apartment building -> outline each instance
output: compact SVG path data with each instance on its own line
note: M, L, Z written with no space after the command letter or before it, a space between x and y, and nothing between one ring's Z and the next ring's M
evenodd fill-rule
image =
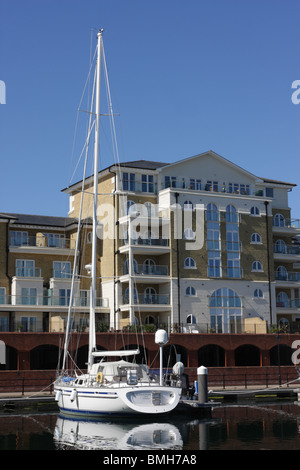
M75 245L77 236L77 219L68 217L56 217L1 213L0 221L0 331L47 332L64 332L69 305ZM73 328L78 331L88 327L89 297L89 281L87 276L81 280L77 279L75 283ZM91 221L86 219L79 246L88 256L90 251L89 236L91 229ZM98 299L96 312L103 320L108 309L104 299Z
M141 160L113 165L100 172L98 189L99 197L99 273L101 277L100 296L109 300L110 326L117 329L136 323L171 326L174 331L215 332L229 333L243 331L265 332L270 325L279 323L287 328L300 322L300 246L298 240L300 229L299 221L292 220L287 195L294 188L295 184L258 177L212 151L171 163ZM78 217L82 181L63 190L70 198L70 218ZM92 178L86 180L87 196L84 208L90 217Z
M146 325L150 331L160 325L175 331L233 333L244 331L265 333L273 323L298 332L300 323L300 223L292 219L287 197L295 184L258 177L212 151L172 163L168 163L141 160L113 165L99 172L98 197L98 272L96 322L100 332L110 328L119 330L136 323ZM67 317L81 200L82 181L62 190L69 198L69 217L54 217L0 213L0 331L64 331ZM76 272L73 331L84 331L88 326L90 278L88 268L91 258L91 227L93 177L86 179L83 203L78 262Z

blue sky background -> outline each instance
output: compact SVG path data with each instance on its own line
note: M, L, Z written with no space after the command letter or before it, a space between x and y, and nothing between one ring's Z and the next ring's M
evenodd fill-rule
M81 178L70 179L78 156L73 153L73 141L78 107L89 67L91 42L95 45L96 29L104 27L104 43L110 78L114 109L121 116L116 118L120 161L146 159L169 162L192 156L210 149L259 176L300 184L300 106L292 103L292 81L300 79L300 2L296 0L88 0L0 0L0 79L6 82L6 105L0 105L0 156L1 160L0 211L65 216L68 210L68 199L60 190ZM293 218L300 218L299 190L297 186L289 196ZM111 154L103 157L103 165L109 165Z

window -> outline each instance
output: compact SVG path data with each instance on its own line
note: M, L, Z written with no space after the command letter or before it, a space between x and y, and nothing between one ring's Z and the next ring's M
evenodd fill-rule
M144 292L144 303L151 304L159 303L158 302L158 297L156 291L153 287L147 287Z
M134 288L133 291L133 302L136 303L138 302L138 292L136 288ZM125 303L129 303L129 288L127 288L125 292L124 299Z
M61 234L46 233L44 234L47 240L47 245L48 247L52 247L65 248L65 236Z
M196 324L196 319L194 315L191 314L187 316L187 318L186 323L189 324Z
M188 286L186 289L186 296L195 296L196 294L195 288L192 286Z
M132 214L137 211L137 206L135 202L131 200L128 200L127 203L127 215L130 214Z
M16 260L16 276L25 277L35 277L36 273L35 266L35 261L33 260Z
M254 206L252 208L251 206L250 213L253 216L259 216L260 214L260 209L259 211L258 207Z
M241 301L236 292L228 288L220 288L211 295L209 303L210 310L211 328L218 333L224 333L228 332L232 333L236 333L241 331L242 310Z
M69 305L70 299L70 289L59 289L59 305L61 306L65 306Z
M190 181L190 188L188 189L197 190L201 190L201 180L199 179L195 179L191 178Z
M122 176L122 189L125 191L135 191L135 175L134 173L130 173L124 172Z
M21 317L21 328L23 332L31 332L36 331L36 317Z
M273 225L276 227L284 227L285 225L285 220L283 215L279 213L275 214L273 221Z
M212 203L211 203L207 205L206 218L207 221L218 221L219 219L219 213L216 205Z
M165 188L172 187L176 188L176 177L170 176L165 176Z
M287 251L286 243L282 240L277 240L275 243L275 250L274 248L275 253L286 253Z
M231 205L228 205L226 208L226 222L229 222L238 223L238 214L235 207Z
M134 273L138 273L138 264L136 260L134 258L133 261L133 271ZM125 263L125 274L129 274L129 260L127 259Z
M187 257L184 262L184 268L196 268L195 260L193 258L189 257Z
M254 292L254 298L260 299L263 298L263 293L261 289L255 289Z
M89 290L80 290L80 306L89 306L90 292Z
M274 192L273 188L266 188L265 193L266 191L266 197L268 197L273 198L274 196Z
M285 266L280 266L276 269L275 278L277 280L287 280L288 278L288 274L287 270Z
M2 287L0 287L0 304L6 304L6 288Z
M279 307L288 307L289 305L289 299L287 293L284 292L280 292L277 296L276 302L276 306Z
M154 179L153 175L142 174L142 192L149 192L153 193L154 191Z
M13 231L11 232L10 233L10 245L13 246L27 246L28 244L28 233L26 232L17 231Z
M146 259L143 264L143 273L146 274L156 274L156 264L154 260L150 259Z
M228 192L231 193L237 194L248 195L250 194L250 186L246 184L232 183L231 181L228 185Z
M205 187L205 190L208 191L213 191L218 192L218 181L207 180Z
M35 288L22 288L21 291L21 301L17 299L17 304L24 305L36 305L37 303L37 289Z
M251 243L254 244L260 244L262 243L261 236L257 233L253 233L251 236Z
M254 261L252 264L252 271L263 271L261 262L257 261Z
M71 263L69 262L62 262L56 261L54 262L53 263L53 274L54 278L67 279L71 278L72 274L71 273Z

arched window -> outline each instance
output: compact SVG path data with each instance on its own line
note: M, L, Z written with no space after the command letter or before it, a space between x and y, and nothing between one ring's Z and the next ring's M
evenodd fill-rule
M196 267L195 260L191 257L187 257L184 261L184 268L194 268Z
M219 215L218 210L216 205L212 203L210 203L207 205L206 216L206 220L209 221L218 221L219 219Z
M233 205L228 205L226 208L226 222L230 222L237 223L238 221L238 215L236 209Z
M254 244L260 244L262 243L261 236L257 233L253 233L251 236L251 243Z
M273 220L273 226L278 227L284 227L285 225L285 220L283 215L279 213L276 213Z
M151 304L153 304L157 303L158 299L156 291L153 287L147 287L144 292L144 303Z
M151 259L146 259L143 264L143 274L156 274L156 262Z
M276 302L276 306L279 307L288 307L289 305L289 298L287 294L288 293L283 292L279 292L277 296Z
M260 209L259 211L258 207L254 206L252 208L251 206L250 213L253 216L259 216L260 214Z
M288 274L287 270L285 266L280 266L276 269L275 278L277 280L287 280L288 276Z
M258 298L257 299L263 298L263 293L261 289L255 289L254 292L254 298Z
M189 324L196 324L196 319L194 315L191 314L187 316L186 323Z
M275 253L286 253L287 251L286 243L282 240L277 240L275 243Z
M186 289L186 296L195 296L196 294L195 288L192 286L188 286Z
M136 303L138 302L138 292L136 288L134 288L133 291L133 302ZM127 303L129 303L129 288L127 288L125 292L124 298L124 302Z
M138 264L136 260L134 258L133 263L133 271L135 274L138 273ZM129 274L129 260L126 260L125 265L125 274Z
M252 264L252 271L263 271L261 262L259 261L254 261Z
M241 300L234 290L227 288L221 288L215 291L214 291L210 298L209 304L210 310L211 328L218 333L224 332L236 333L241 331L242 309Z

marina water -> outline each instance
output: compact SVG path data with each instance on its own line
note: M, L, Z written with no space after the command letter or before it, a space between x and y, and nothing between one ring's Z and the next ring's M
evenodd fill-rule
M177 452L207 450L300 450L300 405L295 401L281 402L277 400L275 403L259 402L248 402L244 404L220 404L212 409L211 419L188 419L172 417L150 420L127 420L123 419L88 421L62 418L57 412L45 413L40 412L34 414L28 410L2 412L0 416L0 450L101 450L106 451L125 450L168 450Z

